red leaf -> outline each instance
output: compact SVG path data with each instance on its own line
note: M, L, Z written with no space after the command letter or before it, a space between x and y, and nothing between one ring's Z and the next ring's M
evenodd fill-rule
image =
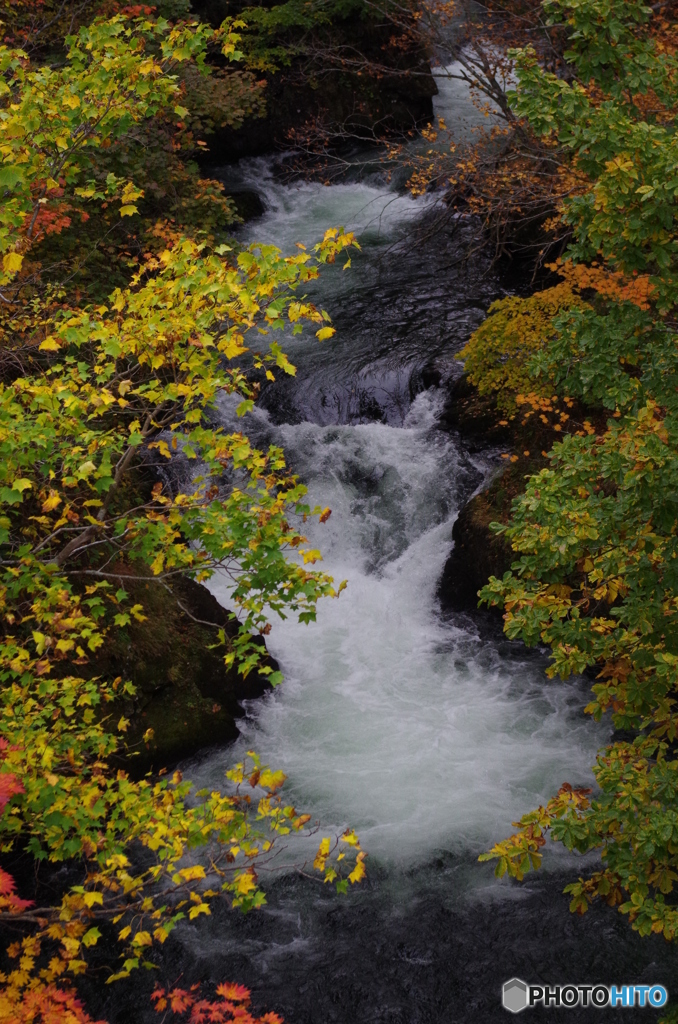
M7 895L15 892L16 888L15 882L12 876L0 868L0 895Z
M0 867L0 910L7 910L11 913L19 913L25 909L33 905L33 901L20 899L16 894L16 884L14 878Z
M247 1004L250 1000L250 991L244 986L232 983L222 983L216 988L216 993L224 998L233 1002L241 1002Z
M156 986L150 997L152 1001L156 1003L156 1009L159 1013L166 1007L167 1003L165 996L165 991L161 986Z
M221 1024L232 1019L230 1014L226 1017L227 1010L224 1009L224 1003L220 1005L206 1000L201 1000L193 1006L190 1018L190 1024Z
M107 1024L103 1021L94 1021L84 1009L80 1001L70 992L62 990L51 984L40 984L35 988L23 990L19 1001L12 1008L16 1015L11 1018L16 1024L64 1024Z
M25 792L24 787L14 774L7 772L0 772L0 814L2 812L12 796Z
M194 997L188 992L181 989L174 989L168 993L169 997L171 1010L176 1013L183 1013L192 1006L195 1001Z

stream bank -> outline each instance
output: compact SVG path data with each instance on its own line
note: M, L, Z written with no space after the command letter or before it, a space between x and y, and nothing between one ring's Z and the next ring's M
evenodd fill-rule
M580 429L586 420L600 436L605 431L608 414L603 408L586 407L569 399L567 422L558 425L558 433L544 420L544 426L537 417L523 418L519 415L506 417L498 410L493 395L482 395L464 372L448 385L446 401L441 416L441 424L458 433L470 450L494 456L495 469L478 492L461 508L452 528L453 545L439 582L438 593L443 611L474 613L478 603L478 592L487 582L490 576L501 577L518 558L505 538L491 529L492 523L509 524L513 500L525 491L527 479L549 465L548 453L555 442ZM486 613L496 617L502 614L497 608L492 608Z
M438 92L430 64L430 56L415 32L398 31L393 24L372 15L369 6L359 14L357 9L347 15L333 14L331 22L311 29L307 54L289 57L276 72L264 71L266 112L262 118L249 118L238 129L222 128L211 133L205 157L210 164L224 164L297 146L301 150L308 146L323 154L375 138L411 135L433 119L433 98ZM218 0L193 1L194 10L216 27L231 10Z
M168 587L158 583L141 582L128 572L121 573L120 580L129 595L129 604L142 603L146 618L142 621L132 620L114 633L106 649L106 657L96 659L96 670L105 677L132 681L136 691L134 697L117 700L113 717L125 716L130 722L124 738L128 752L120 760L121 766L134 777L172 766L206 748L230 743L239 736L238 721L246 713L241 702L258 698L271 689L267 676L254 671L245 678L234 669L225 667L223 645L216 646L218 629L222 628L228 638L236 634L237 624L232 615L217 602L207 588L187 578L176 577ZM278 668L277 662L265 652L263 664L274 670ZM255 639L266 652L264 637ZM145 742L144 735L150 728L153 736Z

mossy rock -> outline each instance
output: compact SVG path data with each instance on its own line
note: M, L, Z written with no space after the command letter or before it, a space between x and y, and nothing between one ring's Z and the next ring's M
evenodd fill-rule
M237 719L244 714L240 701L261 697L270 687L267 676L253 671L245 678L224 665L224 646L215 647L219 626L232 636L237 630L237 623L205 587L189 579L178 579L172 582L171 591L157 581L145 582L125 573L121 580L133 603L142 603L146 619L142 622L133 621L115 634L106 648L106 655L96 661L95 670L102 676L132 681L136 689L136 697L121 702L112 710L116 721L122 715L131 722L125 733L127 749L124 767L135 775L169 766L207 747L229 743L238 736ZM278 664L266 654L265 664L276 670ZM144 744L143 737L149 728L153 730L153 739ZM262 636L256 640L266 649Z

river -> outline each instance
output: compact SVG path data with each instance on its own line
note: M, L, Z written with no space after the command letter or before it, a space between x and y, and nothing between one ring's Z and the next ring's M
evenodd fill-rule
M330 224L356 231L362 247L349 270L329 267L311 293L332 314L336 337L320 345L312 335L288 339L287 352L299 371L268 387L242 426L258 444L279 443L309 488L311 503L332 508L328 523L311 527L309 539L322 550L325 570L349 585L338 600L322 602L315 625L275 622L267 644L286 675L284 685L249 708L241 740L187 764L185 774L203 785L221 785L225 768L252 746L270 764L286 772L291 800L321 823L321 834L352 825L369 854L367 881L343 897L288 870L266 884L268 905L245 917L216 909L211 919L180 927L165 948L164 975L171 980L236 980L251 986L257 1008L277 1010L289 1024L443 1024L505 1020L500 1001L501 983L516 974L529 982L675 982L669 948L658 938L640 940L616 911L600 906L581 918L570 916L562 887L584 867L559 849L547 850L544 871L520 885L494 879L491 866L477 864L477 854L510 831L512 821L550 796L562 782L592 785L590 766L610 733L584 716L586 683L549 681L545 675L546 655L504 640L498 627L469 615L443 615L436 594L458 509L498 466L497 452L473 453L439 421L449 382L462 370L454 358L493 300L509 287L481 256L464 260L467 225L454 218L423 243L428 227L440 214L437 196L404 197L377 176L334 184L282 183L273 160L261 158L219 171L230 187L255 189L266 212L242 231L242 238L273 242L289 252L297 241L312 245ZM457 85L442 86L436 114L460 125L478 117ZM122 986L105 1009L112 1020L145 1020L129 986ZM571 1021L606 1018L612 1010L531 1010L532 1017ZM228 585L215 578L212 591L228 605ZM224 424L236 422L228 400L219 409Z

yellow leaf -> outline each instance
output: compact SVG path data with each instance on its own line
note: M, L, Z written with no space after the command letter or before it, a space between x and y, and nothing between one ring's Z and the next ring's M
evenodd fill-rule
M132 944L136 946L148 946L152 945L152 938L149 932L145 931L138 931L134 936L132 940Z
M173 878L179 878L182 882L203 879L207 876L204 869L201 865L194 865L189 867L181 869Z
M318 851L314 860L313 866L316 870L323 871L325 866L325 862L329 854L330 846L330 842L329 838L324 838L319 845Z
M245 895L249 893L256 888L256 882L252 872L246 872L236 877L236 888L239 893Z
M189 919L193 920L199 915L203 913L208 915L212 914L209 907L206 903L201 903L190 908L189 913ZM254 883L251 887L254 888Z
M61 497L57 492L52 490L49 494L48 498L42 503L42 511L47 512L51 511L59 505L61 501Z
M84 896L84 901L87 907L90 908L96 904L103 905L103 894L99 892L87 892Z
M336 333L335 328L325 326L316 332L316 336L320 342L333 336Z
M170 460L171 457L171 453L168 446L166 441L161 440L150 443L149 449L157 448L163 456Z
M131 216L138 213L138 208L133 204L129 204L127 205L123 205L120 209L120 217Z
M65 936L61 939L61 943L66 952L69 954L75 955L80 948L80 941L77 939L69 936Z
M50 336L44 340L40 346L40 352L58 352L61 345Z
M241 339L237 337L226 339L219 343L218 347L228 359L232 359L249 350L241 344Z
M360 851L357 856L356 864L354 869L348 876L350 882L353 884L362 880L366 873L364 862L366 855L363 851Z
M19 271L22 265L23 259L23 255L15 252L9 252L3 256L3 270L7 273L15 273Z

